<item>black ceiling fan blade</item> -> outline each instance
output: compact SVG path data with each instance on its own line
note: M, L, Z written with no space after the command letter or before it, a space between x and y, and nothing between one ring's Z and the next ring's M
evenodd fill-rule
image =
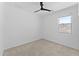
M43 10L51 12L50 11L52 10L47 9L43 9Z
M41 11L39 10L35 10L37 11L33 11L36 12Z

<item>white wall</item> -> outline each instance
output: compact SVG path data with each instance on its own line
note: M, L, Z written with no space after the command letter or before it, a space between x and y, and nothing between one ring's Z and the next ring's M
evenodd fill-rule
M44 39L44 36L43 38L44 35L43 33L44 31L43 32L44 28L45 17L47 16L44 16L49 14L49 12L40 11L36 13L39 17L39 24L40 22L39 31L39 35L40 39Z
M3 9L4 11L3 6L4 3L0 3L0 57L3 53L3 17L4 19L3 14Z
M74 48L79 49L79 26L78 13L77 15L78 11L78 7L79 6L75 5L74 6L66 8L62 10L58 11L53 15L52 13L48 15L44 15L46 16L44 20L45 21L44 24L43 32L44 38L48 40L53 41L60 44L66 45L66 46ZM72 34L63 33L59 33L58 28L58 22L57 18L63 16L68 16L66 15L71 15L72 17Z
M79 15L79 1L78 3L78 17Z
M40 39L39 38L39 29L40 23L39 25L39 21L38 17L39 19L38 15L34 14L36 13L29 12L26 10L21 9L11 5L9 3L5 3L4 8L5 12L4 10L4 17L5 17L4 21L5 19L4 24L4 34L3 32L4 36L4 49L10 48L13 47L26 43L36 40Z

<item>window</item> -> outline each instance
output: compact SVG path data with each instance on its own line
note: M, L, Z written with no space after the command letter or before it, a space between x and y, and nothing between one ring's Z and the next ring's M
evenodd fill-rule
M59 28L59 32L66 33L71 33L71 16L63 16L65 17L60 17L58 20Z

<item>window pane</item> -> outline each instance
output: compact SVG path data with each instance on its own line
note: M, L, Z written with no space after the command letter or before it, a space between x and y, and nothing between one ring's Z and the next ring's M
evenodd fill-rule
M64 17L60 17L59 20L59 32L70 33L71 33L71 16L66 16Z

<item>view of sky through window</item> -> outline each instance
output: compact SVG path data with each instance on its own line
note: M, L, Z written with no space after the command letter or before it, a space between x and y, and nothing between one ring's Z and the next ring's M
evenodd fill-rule
M66 23L71 23L71 16L67 16L65 17L60 17L59 20L59 24Z

